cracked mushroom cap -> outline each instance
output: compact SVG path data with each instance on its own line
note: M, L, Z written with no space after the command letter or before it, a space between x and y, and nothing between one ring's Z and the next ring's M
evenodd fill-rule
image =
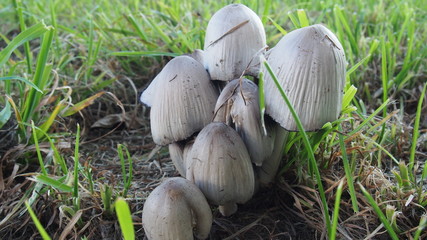
M229 81L238 78L245 70L249 66L249 74L258 76L259 68L259 57L266 45L266 37L264 28L260 19L253 11L244 5L240 4L232 4L222 8L213 15L208 24L206 31L204 50L204 60L205 66L208 70L213 80Z
M212 120L214 108L218 93L210 80L209 75L201 64L194 59L188 56L180 56L171 60L163 69L147 89L148 93L144 92L141 98L152 98L151 102L150 121L153 140L156 144L164 146L171 143L186 139L196 132L199 131Z
M201 191L191 182L183 178L177 177L166 179L161 185L154 189L145 202L142 215L143 226L146 234L149 240L183 240L194 239L193 234L198 239L205 239L208 237L212 223L212 216L211 209Z
M267 60L278 79L281 86L285 92L300 118L305 130L310 131L314 131L320 129L325 123L335 121L340 114L346 73L346 61L343 48L336 36L332 32L322 25L314 25L292 31L283 37L275 47L271 49ZM265 93L266 113L287 130L292 131L298 130L290 111L284 102L275 84L267 70L263 66L262 70L265 77Z
M274 142L274 131L267 131L266 135L262 127L261 116L259 106L259 97L257 84L245 78L241 79L236 79L227 84L221 93L217 101L215 108L215 117L214 121L220 121L234 127L235 130L239 133L247 148L252 161L255 165L260 166L262 165L264 160L270 156L273 150Z
M204 194L209 202L219 206L220 212L225 216L233 214L237 209L236 203L245 203L253 196L255 184L254 173L248 152L242 140L235 130L221 122L213 122L206 126L198 135L188 156L191 162L186 174L186 178L195 183Z

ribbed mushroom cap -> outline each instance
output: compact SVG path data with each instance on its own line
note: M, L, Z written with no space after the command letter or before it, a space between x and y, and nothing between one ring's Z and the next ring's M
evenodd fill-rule
M241 79L236 79L227 84L221 93L217 101L215 108L215 116L214 121L221 121L235 128L243 140L248 150L252 162L258 166L261 166L264 160L270 156L273 150L274 132L270 131L265 136L262 126L261 116L259 106L259 101L258 88L256 84L248 79L243 78Z
M191 150L194 142L194 139L189 141L172 143L168 145L169 149L170 157L175 167L180 174L181 176L185 177L186 175L187 166L189 165L187 162L188 158L188 154Z
M185 139L189 137L194 133L200 130L212 120L216 100L218 96L218 92L214 87L206 71L201 64L192 58L187 56L179 56L170 61L159 74L153 83L155 88L154 93L150 116L151 129L153 140L157 145L165 145Z
M186 178L195 183L200 189L212 204L220 205L220 210L223 215L232 215L237 209L236 203L244 203L250 199L254 192L254 175L248 152L242 140L235 130L223 123L219 122L213 122L206 126L198 135L188 156L192 160L188 169Z
M205 51L204 58L205 67L207 68L213 80L229 81L239 77L248 66L250 66L248 74L258 76L259 68L259 54L263 52L262 50L266 45L266 41L265 30L259 17L250 9L244 5L240 4L232 4L222 8L213 15L208 24L206 31L204 50Z
M343 47L333 33L325 27L321 25L315 25L292 31L284 36L274 48L269 51L268 62L277 76L281 86L290 100L301 120L306 131L314 131L320 129L325 123L335 121L339 115L341 108L343 93L343 88L345 83L346 63ZM269 73L263 66L262 70L265 77L265 91L266 113L268 114L283 127L290 131L298 131L297 126L287 106L284 102L276 86Z
M199 239L205 239L208 237L212 223L212 215L211 210L205 198L200 190L191 182L183 178L177 177L166 179L161 185L154 189L147 199L144 205L142 217L143 226L148 239L153 240L161 239L164 240L184 240L193 239L193 227L194 229L194 235Z

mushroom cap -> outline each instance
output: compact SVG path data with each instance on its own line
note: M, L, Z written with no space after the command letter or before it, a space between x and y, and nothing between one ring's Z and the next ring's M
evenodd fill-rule
M181 176L185 177L186 175L187 166L190 165L187 163L188 157L187 159L188 154L191 150L194 142L194 140L190 140L190 141L172 143L168 145L169 149L170 157L175 167L180 174Z
M261 166L264 160L270 156L273 150L274 140L274 132L270 131L269 130L265 136L262 126L261 116L259 106L259 97L257 84L245 78L236 79L228 83L221 93L217 101L215 108L215 113L216 113L214 121L221 121L231 126L234 126L235 130L239 133L247 148L252 161L256 166Z
M292 31L283 37L275 47L271 49L267 60L278 79L280 84L296 111L306 131L314 131L320 129L325 123L335 121L338 117L341 109L346 70L346 62L343 48L339 41L333 33L325 27L321 25L314 25ZM297 131L298 129L290 111L284 102L279 91L267 70L263 66L262 70L265 77L265 93L266 113L268 114L283 127L290 131Z
M155 239L170 240L180 239L183 240L193 239L193 228L195 229L194 234L198 239L205 239L208 237L212 223L212 215L211 210L205 198L200 190L191 182L183 178L175 177L166 180L152 191L152 192L146 200L143 208L142 219L144 229L148 239L157 240Z
M260 19L251 9L242 4L232 4L224 7L215 13L210 20L207 27L206 32L204 48L204 60L205 66L208 70L213 80L229 81L234 79L240 77L247 67L249 67L248 73L258 77L259 67L259 57L266 45L266 37L264 28Z
M235 130L221 122L213 122L206 126L198 135L188 156L191 162L187 172L186 178L195 183L204 194L209 201L217 205L227 205L231 203L244 203L250 199L254 192L254 173L248 152L242 140Z
M153 82L155 89L150 115L150 121L153 140L157 145L165 145L185 139L189 137L194 133L200 130L212 120L214 108L218 93L210 80L209 75L201 64L194 59L188 56L179 56L170 61L159 74Z

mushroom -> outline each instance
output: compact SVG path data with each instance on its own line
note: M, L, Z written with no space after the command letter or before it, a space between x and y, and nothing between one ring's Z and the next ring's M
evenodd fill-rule
M227 84L221 93L217 101L215 108L215 116L214 121L221 121L231 126L237 131L243 140L247 148L252 161L255 165L260 166L266 158L269 158L273 150L275 131L269 131L265 133L262 126L261 116L259 106L258 86L253 82L245 78L240 79L236 79Z
M248 68L248 74L258 76L259 68L259 57L266 45L266 41L265 30L259 17L250 9L244 5L240 4L232 4L222 8L213 15L208 24L206 31L204 50L204 58L205 68L209 70L210 75L213 80L229 81L241 76L244 71Z
M169 149L170 157L174 165L181 176L185 177L186 175L186 170L188 165L189 165L186 160L188 160L188 154L191 150L194 142L194 140L190 140L188 141L184 141L168 144Z
M272 120L265 124L267 125L267 131L275 133L275 136L273 146L273 150L271 154L263 161L262 166L256 168L256 174L258 182L261 186L265 186L269 184L275 177L281 161L283 156L284 144L286 142L289 132L284 129L277 123Z
M146 200L143 208L142 219L144 229L148 239L157 240L157 239L168 240L184 240L193 239L193 227L194 229L194 235L199 239L205 239L208 237L212 223L212 216L211 209L201 191L191 182L183 178L175 177L166 180L153 190Z
M329 30L325 27L321 25L314 25L292 31L284 36L275 47L270 50L268 58L268 62L276 75L282 88L284 90L302 122L304 129L308 131L314 131L321 128L326 123L336 120L340 113L343 94L343 89L345 82L346 66L346 62L343 48L336 36ZM265 91L266 113L268 114L283 127L290 131L297 131L297 125L287 106L283 101L280 93L270 75L265 68L262 68L265 78Z
M219 206L219 210L223 216L228 216L234 213L237 209L236 203L245 203L251 198L254 192L255 182L254 173L248 152L242 140L236 131L227 125L221 122L213 122L206 126L198 135L189 154L190 161L190 165L186 173L186 178L196 184L204 194L209 202Z
M194 59L188 56L179 56L170 61L156 77L141 97L142 101L148 99L147 104L151 105L150 118L152 136L155 143L163 146L168 144L186 139L196 132L199 131L212 120L214 108L218 93L210 80L209 75L201 64Z

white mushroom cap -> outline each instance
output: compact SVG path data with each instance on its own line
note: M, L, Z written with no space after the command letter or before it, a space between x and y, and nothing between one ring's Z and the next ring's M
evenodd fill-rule
M189 140L191 141L183 142L178 142L169 144L169 149L170 157L175 167L180 174L181 176L185 177L186 175L187 166L189 165L187 162L188 158L188 154L191 150L194 142L194 140Z
M339 115L341 108L343 93L343 88L345 83L346 63L343 47L333 33L325 27L321 25L315 25L292 31L284 36L274 48L269 51L268 62L278 79L281 86L285 92L300 118L306 131L313 131L321 128L325 123L335 121ZM262 68L265 78L265 91L266 113L268 114L283 127L290 131L298 131L297 126L287 106L284 102L275 84L270 75L265 68Z
M161 185L154 189L145 202L142 215L143 226L146 234L149 240L155 240L159 239L166 240L184 240L193 239L193 227L194 229L194 235L199 239L205 239L208 237L212 223L212 215L211 210L205 198L200 190L191 182L183 178L177 177L166 179Z
M188 169L186 178L195 183L204 194L209 201L216 205L220 205L219 211L226 216L233 214L237 209L236 203L244 203L250 199L254 192L254 186L255 182L253 169L248 152L241 138L232 128L221 122L213 122L206 126L198 135L188 156L192 160Z
M282 128L278 123L272 121L267 124L267 131L273 132L275 133L274 144L273 150L271 154L263 163L261 167L256 167L257 177L258 181L260 185L264 186L269 184L275 177L281 162L283 155L284 147L284 143L286 142L289 132Z
M258 76L259 68L259 55L263 52L262 49L266 47L266 41L265 30L259 17L250 9L244 5L240 4L232 4L222 8L213 15L208 24L206 32L204 48L205 52L204 57L205 66L208 70L213 80L229 81L239 77L250 64L249 74Z
M252 161L256 166L261 166L264 160L270 156L273 150L274 140L274 132L268 131L266 136L262 127L261 116L259 106L258 86L253 82L245 78L240 79L236 79L227 84L221 93L217 101L215 108L215 121L221 121L235 128L243 140L247 148Z
M165 145L185 139L189 137L194 133L200 130L212 120L215 104L218 94L211 81L208 74L202 65L191 57L185 56L179 56L170 61L159 74L153 82L153 90L147 89L154 93L150 115L151 130L154 143L161 145Z

